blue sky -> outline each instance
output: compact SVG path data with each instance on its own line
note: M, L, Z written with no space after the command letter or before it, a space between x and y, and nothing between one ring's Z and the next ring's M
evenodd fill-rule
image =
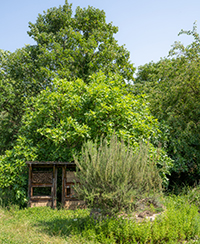
M121 1L117 0L70 0L67 2L72 3L72 6L74 13L77 6L86 7L89 5L105 11L107 19L107 22L113 22L114 25L119 27L119 31L115 37L120 45L126 44L125 45L131 55L131 60L134 64L137 67L151 61L152 60L156 62L162 57L167 56L172 44L176 41L181 41L186 45L192 41L192 38L185 35L178 37L178 34L181 29L188 30L192 29L194 21L197 21L197 25L200 26L200 0L194 0L125 0ZM0 49L8 50L12 52L26 44L34 44L33 40L27 35L29 21L35 23L38 14L52 7L57 7L64 4L66 0L36 0L32 1L26 0L8 0L0 2Z

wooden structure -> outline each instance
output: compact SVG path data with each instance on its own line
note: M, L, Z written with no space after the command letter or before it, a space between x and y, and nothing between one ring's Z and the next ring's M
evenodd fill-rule
M62 168L62 191L61 202L63 206L70 209L74 209L78 206L83 206L84 202L77 199L75 192L73 189L74 181L79 182L79 181L75 176L76 165L74 163L62 162L34 162L28 161L30 162L26 162L29 167L29 184L28 189L29 205L30 207L37 206L49 206L56 209L57 203L57 180L58 168ZM45 193L48 188L48 194L39 194L35 193L34 189L38 188L43 189L44 193Z

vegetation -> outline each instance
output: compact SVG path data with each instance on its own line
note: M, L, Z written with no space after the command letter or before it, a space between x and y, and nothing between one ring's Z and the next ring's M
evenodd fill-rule
M199 67L200 57L200 37L196 30L196 25L194 25L193 31L183 31L179 34L183 34L185 33L194 37L194 41L189 46L185 47L181 43L176 43L170 52L168 58L161 59L158 63L149 63L139 68L139 70L133 91L138 94L147 94L150 105L149 107L154 116L161 122L166 124L169 130L168 144L167 149L168 154L174 161L174 165L172 171L173 175L172 180L179 184L182 182L192 184L199 179L200 171L200 88L199 77L200 71Z
M77 210L73 211L61 209L59 210L53 210L47 207L33 208L24 209L12 208L10 210L0 209L0 242L5 243L57 243L100 243L104 244L109 243L139 243L143 244L148 243L174 243L174 244L186 242L189 243L199 243L200 225L200 219L198 209L195 205L187 203L188 196L180 197L170 196L165 203L167 210L160 215L152 222L148 219L141 222L137 223L134 218L130 216L124 219L122 217L101 219L96 220L90 217L90 213L89 209L85 210Z
M134 152L130 146L126 147L124 142L118 140L116 135L112 135L109 145L106 138L100 140L100 145L91 141L87 141L83 146L80 158L75 158L75 162L79 170L77 172L77 176L80 180L80 183L75 188L80 198L82 198L86 201L88 206L95 208L99 208L110 214L121 212L122 211L129 212L135 210L137 203L146 197L150 198L150 197L154 198L156 194L161 193L162 187L162 179L156 166L156 158L150 158L148 147L147 145L141 144L138 152Z
M29 30L28 34L36 41L36 45L30 46L30 45L17 50L13 53L6 51L0 51L0 154L4 154L5 150L12 148L15 144L21 124L21 119L25 109L25 100L31 96L35 96L48 87L50 90L53 78L63 79L65 78L69 81L74 81L79 78L88 83L92 74L101 71L107 76L111 73L120 75L125 81L132 81L135 69L131 63L129 53L124 46L119 46L114 36L119 29L110 23L106 24L106 17L104 11L90 7L86 9L77 8L74 17L72 14L72 9L70 4L66 1L64 5L57 8L48 9L43 15L39 14L35 24L29 22Z
M114 75L108 78L102 73L92 75L88 84L78 78L78 80L69 82L65 80L54 80L51 90L47 89L41 92L37 97L33 97L26 105L26 110L22 120L22 124L16 144L12 150L6 151L5 155L0 158L1 162L0 167L0 188L12 191L16 200L24 204L26 200L28 176L27 171L26 161L73 161L73 153L80 153L84 140L94 140L104 135L109 137L114 133L126 143L133 147L133 151L138 148L141 140L149 144L149 149L150 157L155 158L155 163L158 164L165 187L168 183L167 176L169 173L172 162L163 149L159 149L159 154L157 154L157 148L160 141L164 141L165 137L159 128L159 124L155 118L151 115L143 96L135 96L127 92L126 86L122 81L120 76Z
M66 0L63 6L50 9L38 16L35 24L29 23L30 29L28 33L37 43L32 46L28 45L14 52L0 50L0 207L0 242L5 243L181 243L199 243L200 233L200 187L191 188L185 187L178 196L170 195L168 189L173 189L178 195L181 183L194 184L200 177L200 68L200 38L195 25L192 31L181 31L181 34L193 35L194 41L186 47L179 43L175 43L167 58L162 59L156 63L152 62L140 67L133 85L132 82L135 69L129 59L129 53L124 46L119 46L114 38L117 28L110 23L106 24L104 11L89 7L85 9L77 8L73 17L71 5ZM82 185L74 185L79 196L84 199L92 209L70 211L45 208L18 209L27 205L28 170L25 161L75 161L78 168L77 175L80 179ZM165 210L152 222L145 218L139 224L135 216L140 212L148 210L155 213ZM91 216L92 210L99 209L100 217ZM165 187L165 195L160 194L162 186Z

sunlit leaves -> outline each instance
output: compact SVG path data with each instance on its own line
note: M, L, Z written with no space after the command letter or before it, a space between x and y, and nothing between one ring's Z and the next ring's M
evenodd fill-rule
M2 137L2 145L0 148L0 154L6 150L12 148L16 140L15 134L17 134L21 125L21 118L24 112L24 102L28 97L35 96L47 87L51 89L53 78L63 79L65 78L69 81L74 81L78 78L82 79L87 84L90 80L90 76L94 73L101 71L108 76L110 72L121 75L126 82L133 80L133 74L135 69L130 61L130 55L126 48L118 45L114 37L118 30L112 23L106 23L105 11L90 7L82 9L79 6L73 16L72 11L72 7L66 0L64 5L57 8L51 8L39 15L35 23L29 23L29 29L28 34L36 41L36 45L28 46L17 50L13 53L0 51L0 89L5 90L8 83L14 95L12 98L5 94L0 100L1 105L1 99L8 100L7 106L9 118L9 121L15 121L15 125L8 123L7 119L1 119L5 110L5 102L0 109L0 123L3 127L0 130ZM10 129L10 133L6 133L6 127Z

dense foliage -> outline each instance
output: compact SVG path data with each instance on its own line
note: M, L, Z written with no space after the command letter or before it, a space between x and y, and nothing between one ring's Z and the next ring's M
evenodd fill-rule
M135 82L135 93L146 93L150 102L150 109L154 116L159 119L160 122L164 122L169 128L169 132L168 154L174 161L173 173L174 171L178 177L185 176L179 180L191 183L198 179L200 174L200 81L199 83L200 71L199 65L200 61L200 39L199 35L196 31L196 27L194 24L194 29L191 31L183 31L179 34L185 33L194 37L194 41L189 46L185 47L181 43L176 43L170 52L168 58L162 59L156 63L150 63L140 67L137 78Z
M80 151L82 144L85 139L94 139L103 135L110 135L115 132L119 136L125 141L129 141L132 146L137 146L140 140L148 141L157 147L160 142L165 141L165 137L161 132L159 128L159 124L155 118L150 114L148 107L143 96L135 96L128 93L124 84L120 76L116 75L111 75L108 79L102 72L92 76L88 85L80 79L70 83L66 80L54 80L54 88L42 91L37 97L33 98L27 105L26 112L23 118L23 125L20 131L20 136L26 138L30 148L35 148L38 160L49 160L50 157L53 160L72 160L73 151Z
M104 11L101 11L90 6L86 9L77 8L73 18L71 6L66 2L62 7L50 9L42 15L39 15L35 24L29 23L30 30L28 33L37 43L37 49L40 54L39 58L43 60L44 64L43 70L56 74L61 78L67 78L68 81L80 78L87 82L89 76L100 70L107 74L110 72L119 73L122 77L128 81L132 80L134 69L129 60L129 53L123 46L119 46L113 35L117 33L118 28L112 25L112 23L107 24Z
M59 80L54 80L54 86L50 89L43 90L37 97L33 97L26 105L27 108L23 117L22 124L18 138L17 143L12 150L6 152L6 155L1 157L0 172L0 188L6 188L11 187L17 195L16 196L21 199L21 191L23 188L23 198L25 194L27 176L24 166L26 160L51 161L73 161L73 153L80 153L84 140L99 138L103 135L109 137L114 133L135 149L139 146L139 142L142 140L150 145L150 157L155 157L155 161L161 169L161 175L166 186L167 178L171 165L171 161L161 147L158 151L157 148L158 144L165 140L165 136L161 133L158 122L150 113L147 105L143 96L135 96L128 93L125 85L121 77L117 75L108 77L101 73L92 76L88 84L79 79L75 81Z
M164 185L168 185L169 174L175 182L181 181L192 183L200 177L200 70L200 38L195 25L192 31L181 31L181 34L193 35L194 40L191 44L185 47L180 43L175 43L167 58L162 59L156 63L152 62L140 67L136 78L132 86L134 68L130 61L129 53L124 46L119 46L114 37L118 30L111 22L107 24L104 11L90 7L82 9L79 6L73 16L72 7L66 0L64 5L57 8L49 9L37 18L36 23L29 23L29 36L35 40L36 44L32 46L28 45L13 52L0 50L0 192L4 198L9 193L10 198L23 205L26 201L28 176L25 164L27 160L50 161L72 161L74 153L81 156L83 143L88 140L93 141L98 137L98 145L102 135L109 139L114 134L132 148L134 154L138 149L141 141L149 146L148 153L150 161L154 162L159 169Z
M36 41L36 45L31 46L29 45L12 53L3 51L0 52L0 154L4 153L6 149L12 148L16 140L19 129L21 125L21 119L25 109L24 102L28 96L35 96L47 87L51 88L52 81L55 77L60 78L65 78L69 81L73 81L80 77L85 83L89 82L89 76L99 71L103 71L106 76L111 72L122 76L124 80L129 81L133 80L133 74L135 69L131 63L129 53L124 46L119 46L114 37L118 30L112 23L106 23L106 19L105 12L91 7L85 9L77 8L74 16L72 13L72 6L66 1L64 5L57 8L49 9L38 17L35 24L29 22L29 29L28 34Z

